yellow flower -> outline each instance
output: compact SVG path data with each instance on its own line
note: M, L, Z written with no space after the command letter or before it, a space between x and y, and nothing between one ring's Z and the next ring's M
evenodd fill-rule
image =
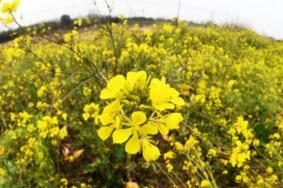
M146 116L143 112L139 111L132 113L131 118L131 120L129 124L132 127L125 129L119 129L113 132L113 142L116 143L123 143L127 141L128 139L130 140L126 143L125 149L127 153L131 154L135 154L139 152L140 150L141 143L140 142L139 135L140 125L142 125L146 120ZM133 135L130 139L129 138L132 134Z
M20 112L19 115L22 120L21 123L21 125L24 125L27 121L33 117L32 115L24 111L25 112Z
M45 93L46 93L48 89L47 86L43 85L45 86L42 86L38 89L37 94L37 96L41 98L42 97L43 97Z
M208 157L209 156L215 157L217 153L217 151L216 150L212 148L213 149L209 149L208 153Z
M172 151L171 150L167 152L164 154L164 160L169 159L174 159L176 156L176 154Z
M163 135L167 135L169 132L169 130L172 130L179 129L179 125L183 120L183 118L181 114L179 113L170 113L172 114L168 114L156 120L154 120L148 123L148 125L154 126L157 127L159 132Z
M132 127L125 129L119 129L115 130L112 136L114 144L115 143L123 143L127 141L128 139L132 134L137 135L139 134L140 126L141 125L146 121L146 116L143 112L139 111L132 113L131 117L130 126ZM139 149L134 149L134 151L139 151ZM126 148L128 148L127 145L126 143ZM129 142L132 140L131 138ZM139 147L138 145L135 147ZM132 151L131 148L130 151ZM132 154L132 152L129 153Z
M128 71L127 76L126 80L125 77L121 75L118 75L111 79L108 83L106 88L101 91L100 98L104 100L105 99L116 99L120 100L121 99L127 94L132 92L136 89L140 90L144 90L146 87L147 76L146 72L142 71L138 71L140 72L129 72Z
M145 71L140 71L138 72L129 72L127 73L126 86L127 91L131 92L136 89L143 90L146 88L147 75Z
M228 170L224 170L222 173L223 175L227 175L229 173Z
M82 115L84 120L86 121L90 118L90 114L88 113L83 113L83 115Z
M278 176L274 174L272 175L271 175L270 179L272 180L270 181L276 182L278 180Z
M82 114L84 120L86 121L90 118L93 118L94 119L96 123L98 123L99 115L99 105L94 103L92 103L85 105L85 106L83 110L84 111L83 116Z
M147 139L142 139L141 143L142 143L143 156L146 161L153 161L158 159L160 155L160 151L159 151L158 147L157 147L150 143L151 142Z
M63 113L61 116L63 119L64 120L66 121L68 117L68 114L67 113Z
M169 130L179 129L179 125L183 120L183 118L181 114L179 113L172 113L165 116L158 120L158 128L161 134L166 135L164 134L168 134Z
M65 138L68 134L67 128L65 125L64 127L60 129L59 133L59 137L61 140Z
M237 166L238 167L242 167L244 162L245 162L250 159L250 156L249 145L245 144L246 143L242 143L239 141L236 142L236 146L237 147L233 148L232 153L230 157L230 162L233 167Z
M241 182L242 178L242 176L241 175L237 175L235 178L236 182Z
M103 89L100 94L100 98L103 99L110 99L114 98L117 99L121 99L123 95L123 91L125 86L126 81L123 75L117 75L108 82L107 87L108 88Z
M175 107L175 105L182 106L185 104L184 100L180 97L178 91L173 88L172 88L167 84L165 83L165 79L163 78L162 80L154 79L152 79L150 86L150 91L149 96L152 103L153 107L160 111L163 111L169 109L174 109Z
M119 101L117 100L115 100L104 108L103 112L100 116L99 119L103 127L101 127L98 131L98 135L102 140L106 140L111 134L114 129L115 128L119 128L120 126L120 117L117 115L120 110L121 107Z
M128 72L126 78L121 75L117 75L108 82L107 87L102 90L100 94L100 99L114 99L110 104L106 105L103 110L98 119L102 126L97 132L99 137L103 140L108 139L112 133L113 144L121 144L126 142L125 147L126 152L130 154L135 154L142 151L144 159L148 161L157 159L160 154L159 150L152 142L150 135L155 135L159 132L163 135L168 134L169 130L179 129L180 122L183 121L183 116L179 113L166 113L165 110L169 109L173 110L176 106L180 106L184 105L184 100L180 97L178 92L165 83L165 79L159 80L154 78L148 88L147 74L143 71L137 72ZM83 117L86 120L91 117L88 111L88 106L85 106ZM127 117L127 113L131 113L131 118ZM148 119L146 115L150 115Z
M78 31L74 30L71 31L71 32L64 34L64 42L69 43L73 41L75 37L79 34Z
M67 186L68 184L68 180L65 178L61 178L60 182L62 185Z
M186 141L185 146L186 149L190 150L194 148L196 144L197 145L199 142L194 136L190 136L190 138Z
M50 129L50 137L53 137L58 135L60 130L59 127L54 127Z
M267 173L270 174L273 172L273 168L272 167L268 167L266 170Z
M83 95L86 96L92 95L91 94L92 90L88 87L86 86L84 86L83 89Z
M4 152L5 151L3 146L0 145L0 157Z
M258 139L254 139L253 142L253 146L259 146L260 145L260 141Z
M279 140L280 138L280 134L279 133L275 133L269 137L272 139Z
M169 173L173 171L174 167L171 163L169 163L167 164L166 165L167 170Z
M133 112L131 116L131 120L129 123L130 128L124 129L116 129L113 133L112 137L114 143L123 143L127 141L125 148L126 152L130 154L135 154L139 152L142 149L143 156L146 161L156 160L159 157L160 153L158 148L152 144L151 144L149 139L147 136L147 134L157 133L157 130L151 130L151 128L147 130L145 128L142 132L143 127L141 125L145 123L147 119L145 113L141 111L136 111L138 112ZM147 128L151 125L147 124L146 127ZM128 138L132 135L130 139Z
M12 0L11 2L7 2L3 3L2 7L1 9L2 13L8 13L16 11L16 10L20 3L20 0Z
M202 188L206 188L211 186L211 185L210 181L206 180L202 180L201 183L200 187Z
M180 151L183 150L183 145L179 142L175 142L174 145L176 149L176 150Z
M2 168L0 168L0 177L4 177L6 175L6 171Z
M83 21L80 17L78 20L77 18L74 22L74 25L77 25L78 27L82 26L83 22Z

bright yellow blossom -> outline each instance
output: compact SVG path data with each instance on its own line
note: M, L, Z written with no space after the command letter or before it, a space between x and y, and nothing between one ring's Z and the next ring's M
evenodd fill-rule
M160 113L166 109L174 110L176 105L180 106L184 105L184 100L180 97L178 92L165 83L165 78L161 82L157 79L152 79L150 86L148 86L147 74L143 71L137 72L128 72L126 78L121 75L117 75L108 82L107 87L102 90L99 97L104 100L109 99L115 100L106 105L99 117L100 122L103 126L98 130L98 135L102 140L106 140L112 134L113 143L121 144L126 142L125 147L126 152L130 154L135 154L141 151L146 161L157 160L160 154L159 150L153 143L151 136L160 133L164 135L168 134L170 130L174 130L179 129L179 125L183 120L183 116L179 113ZM131 112L130 118L127 117L123 108L123 107L127 106ZM84 119L88 119L90 114L84 113L83 115ZM166 106L167 107L160 109L157 105ZM172 108L167 108L169 106L173 105ZM160 90L165 89L165 92ZM148 112L149 117L146 116ZM140 103L142 102L147 104Z
M176 105L178 106L182 106L185 104L184 100L180 97L178 91L173 88L172 88L167 84L165 83L165 79L163 78L162 80L154 79L152 79L150 86L150 91L149 96L152 102L153 107L160 111L163 111L167 109L174 109Z

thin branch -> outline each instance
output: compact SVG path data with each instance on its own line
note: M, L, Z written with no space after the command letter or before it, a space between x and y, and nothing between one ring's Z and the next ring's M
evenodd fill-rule
M37 35L41 38L50 41L48 42L52 42L69 50L75 55L84 60L85 60L92 69L93 72L96 77L101 80L105 83L107 83L107 78L102 74L104 73L100 72L96 65L92 62L92 61L85 57L82 57L78 52L74 51L74 49L57 41L50 38L46 37L43 35ZM19 23L15 17L12 12L10 13L13 19L13 20L19 28L23 29L23 30L26 35L30 34L25 31L23 26ZM35 54L34 52L33 54Z
M93 79L93 77L89 77L85 79L79 84L75 87L66 95L62 98L62 102L63 102L69 97L78 89L89 81Z
M180 12L181 8L181 0L179 0L178 3L178 7L176 19L176 27L178 27L179 21Z

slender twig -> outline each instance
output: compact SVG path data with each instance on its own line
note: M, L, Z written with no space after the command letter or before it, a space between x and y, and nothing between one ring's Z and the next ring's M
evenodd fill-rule
M159 168L159 170L163 171L162 172L175 187L176 185L176 184L171 176L160 166L157 162L153 161L153 164Z
M179 21L180 12L181 8L181 0L178 1L178 6L176 20L176 27L178 27Z
M109 35L110 39L114 54L115 58L115 62L114 73L115 74L117 73L118 63L118 55L117 48L115 43L115 39L114 37L112 24L111 20L112 16L112 12L113 8L110 5L107 0L104 0L105 3L107 7L108 11L108 23L106 25L106 29Z
M47 40L63 47L69 50L75 55L86 61L91 68L92 68L93 72L97 78L101 80L105 83L107 83L107 79L103 74L92 61L85 57L83 57L71 47L70 47L59 42L43 35L38 35L39 37ZM13 20L18 27L23 29L23 26L19 23L11 11L10 15L11 14ZM28 35L28 33L23 30L25 33L26 34Z
M62 98L62 102L63 102L70 96L78 89L82 86L89 81L93 79L93 77L89 77L89 78L84 79L82 82L75 87L66 95Z

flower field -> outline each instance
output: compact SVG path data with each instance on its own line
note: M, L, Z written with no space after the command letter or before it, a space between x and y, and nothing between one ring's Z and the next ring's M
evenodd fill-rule
M128 25L126 20L118 24L112 23L86 30L80 29L81 20L77 20L74 29L63 34L43 35L37 30L28 29L28 34L23 34L12 41L0 46L0 187L70 187L74 188L99 187L200 187L204 188L229 187L272 188L283 186L283 43L257 34L250 30L232 26L192 26L180 21L177 25L169 23L157 23L147 27L136 25Z

